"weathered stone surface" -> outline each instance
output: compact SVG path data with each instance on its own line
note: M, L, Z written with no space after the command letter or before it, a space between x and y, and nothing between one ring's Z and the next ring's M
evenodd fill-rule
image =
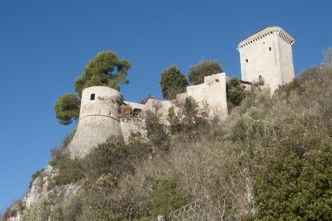
M72 158L82 158L88 154L91 150L91 149L104 142L110 137L122 137L119 115L119 109L122 102L122 96L118 91L108 87L99 86L95 86L84 89L82 93L81 107L78 125L74 136L69 146L70 154Z
M285 84L291 81L294 77L294 70L291 45L295 42L291 36L280 27L267 27L249 37L238 45L238 51L240 52L241 74L242 81L247 81L257 83L261 80L264 81L264 86L270 88L272 94L277 89L279 85Z

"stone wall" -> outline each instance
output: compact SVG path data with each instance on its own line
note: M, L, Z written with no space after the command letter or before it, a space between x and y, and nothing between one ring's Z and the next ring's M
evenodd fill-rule
M191 97L195 99L198 103L200 108L208 108L209 112L209 116L218 116L222 119L226 119L228 113L227 108L226 85L226 76L224 72L204 77L204 83L197 85L188 86L186 89L186 93L179 94L177 97L177 101L183 101L187 97Z
M268 27L250 36L239 44L238 49L240 53L241 73L241 77L243 81L247 81L255 83L260 81L260 77L264 82L266 87L270 88L272 94L278 86L289 82L294 78L294 71L291 46L294 43L294 39L279 27Z
M168 125L168 111L171 106L176 108L176 104L182 102L185 98L190 96L196 100L201 108L209 108L211 117L217 115L222 119L226 119L227 115L226 84L226 79L225 72L213 75L204 77L204 83L187 87L186 92L178 95L176 100L170 101L167 100L163 101L153 99L149 99L145 105L127 101L123 101L121 94L117 91L107 87L97 86L84 89L82 95L80 115L77 128L74 136L69 146L71 158L82 158L88 154L94 147L104 142L110 137L121 137L127 142L131 133L141 133L142 137L146 137L145 123L144 118L146 112L150 111L156 114L160 119L163 124ZM121 116L119 113L121 105L128 105L129 115Z
M147 132L145 128L145 120L139 117L132 117L134 118L126 119L122 119L120 122L120 123L122 134L123 137L125 142L128 143L129 138L132 133L140 133L143 138L146 138L147 136Z
M83 90L81 102L80 116L75 134L69 146L71 158L82 158L88 154L95 146L104 142L110 137L122 137L122 134L119 116L119 108L122 101L122 96L118 91L107 87L95 86Z

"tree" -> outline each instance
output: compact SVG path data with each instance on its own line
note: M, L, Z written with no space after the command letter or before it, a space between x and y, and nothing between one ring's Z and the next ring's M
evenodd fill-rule
M69 93L62 96L60 96L55 106L56 117L58 118L60 124L66 125L70 124L74 120L78 119L79 116L80 100L75 94L71 94Z
M105 51L98 53L94 59L90 60L84 69L80 77L77 78L75 82L75 90L80 97L83 89L93 86L107 86L116 90L120 90L119 84L127 84L130 82L126 79L128 70L131 66L130 62L125 59L119 60L116 55L113 51Z
M226 93L229 110L232 109L233 106L239 106L242 100L246 97L246 93L245 90L238 79L236 77L232 77L234 78L229 79L226 84Z
M116 55L113 51L104 51L97 54L96 57L89 61L82 73L75 81L75 90L78 96L74 94L66 94L60 97L59 98L55 106L55 112L60 124L67 125L71 123L79 117L80 99L83 89L93 86L106 86L117 90L121 90L119 84L127 84L130 82L126 79L128 70L131 66L130 62L125 59L119 60Z
M191 82L195 85L200 84L204 82L204 77L207 76L223 72L224 71L223 69L218 62L219 61L211 60L203 60L199 63L190 67L190 69L188 73L188 77L190 81Z
M175 65L171 65L171 66L163 70L161 74L160 86L161 88L163 97L169 100L174 99L175 99L177 94L182 93L186 91L186 86L188 86L188 83L185 77L181 72L179 68Z

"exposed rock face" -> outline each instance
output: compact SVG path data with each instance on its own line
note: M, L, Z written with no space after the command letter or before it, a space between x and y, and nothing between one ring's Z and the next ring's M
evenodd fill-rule
M58 174L57 172L52 166L48 165L43 172L41 176L37 177L32 184L32 185L29 192L24 196L25 200L26 206L28 209L35 203L40 199L48 195L48 189L50 185L51 179Z
M51 188L51 183L53 178L58 174L57 170L52 167L53 166L48 165L43 171L41 175L34 180L29 191L23 196L20 200L13 204L9 211L9 217L7 217L7 221L20 221L23 214L25 210L30 209L43 198L49 198L55 200L62 201L69 198L73 194L74 194L79 190L80 186L76 184L72 184L66 185L59 187Z

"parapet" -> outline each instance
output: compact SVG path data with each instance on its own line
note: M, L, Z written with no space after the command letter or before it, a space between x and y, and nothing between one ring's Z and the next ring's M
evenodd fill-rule
M286 31L281 28L276 26L271 26L273 27L267 27L251 35L245 40L240 42L237 49L239 50L242 48L254 43L259 40L269 36L275 33L283 40L289 44L292 45L295 41Z

